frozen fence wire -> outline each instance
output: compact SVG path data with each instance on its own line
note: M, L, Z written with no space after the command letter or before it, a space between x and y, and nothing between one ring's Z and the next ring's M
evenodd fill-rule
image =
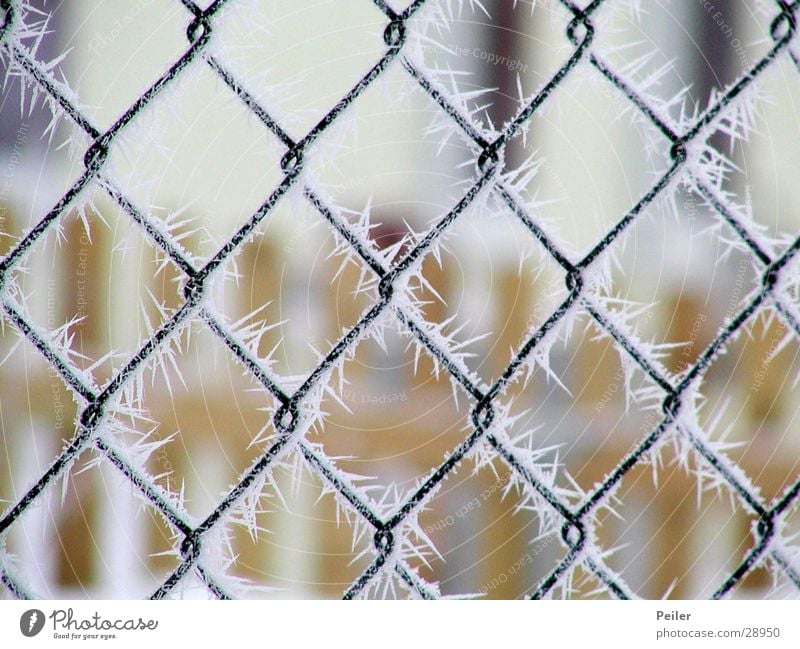
M775 0L770 50L701 112L676 122L593 48L596 14L617 0L594 0L585 6L568 0L559 2L572 16L565 28L573 52L566 61L500 129L487 128L425 66L408 42L413 16L436 0L416 0L400 11L384 0L373 0L385 17L384 52L358 81L302 138L292 137L267 106L212 53L216 17L236 0L216 0L204 8L192 0L179 0L186 12L187 49L107 130L98 129L79 107L77 95L34 55L29 44L47 27L38 14L15 0L3 0L2 51L9 70L46 101L53 115L52 130L61 119L70 120L92 140L83 155L84 171L61 199L13 246L0 263L0 284L5 321L44 356L82 405L74 436L52 465L0 518L0 566L4 586L17 597L32 596L15 573L2 546L11 528L87 447L92 447L121 472L179 536L180 564L151 596L165 597L192 571L215 597L227 598L231 591L224 575L208 567L210 541L227 516L268 482L272 471L292 452L298 453L373 538L370 565L344 592L346 599L359 596L386 579L397 577L414 596L436 598L438 585L424 581L408 560L427 539L416 518L446 477L467 457L482 453L503 459L523 497L533 503L557 533L567 553L528 593L533 599L550 596L580 564L612 595L626 599L637 595L604 561L604 553L594 538L593 520L626 475L671 437L702 460L704 476L713 478L758 519L754 545L743 560L716 589L714 597L726 597L755 566L767 563L800 589L800 576L782 532L785 518L800 499L800 479L770 503L762 498L747 475L711 441L697 421L695 400L705 373L749 319L762 310L771 310L799 337L800 326L791 283L800 237L779 253L728 203L706 156L706 140L725 122L734 133L746 127L745 96L780 57L788 57L800 71L795 48L798 2ZM191 66L206 65L284 146L281 182L252 215L204 264L198 265L164 225L142 208L106 173L105 165L118 137ZM36 243L91 186L101 187L182 273L184 302L102 388L76 366L67 349L32 321L12 277ZM142 373L192 321L208 328L279 404L273 418L278 437L204 520L193 523L179 502L164 492L110 433L124 404L134 404ZM317 142L391 66L399 67L430 97L474 153L475 167L468 191L425 234L407 239L390 254L373 247L364 228L351 225L303 172ZM206 293L209 280L240 249L283 197L297 188L373 278L379 298L294 389L289 389L269 366L209 304ZM581 63L591 64L600 79L625 95L636 111L659 131L671 161L667 170L583 257L574 260L528 208L506 172L505 149ZM606 306L597 270L608 250L656 199L679 182L703 198L737 234L761 269L761 288L720 330L696 362L677 378L660 365L656 350L639 339L623 317ZM381 321L388 313L451 375L455 388L470 400L472 429L459 446L405 498L387 505L375 505L353 475L344 472L305 436L311 426L325 421L318 404L344 359L368 336L380 336ZM545 468L520 452L506 433L508 415L498 397L535 362L545 364L556 326L580 312L587 313L662 392L661 419L605 479L576 503L564 497ZM489 386L468 369L453 341L427 321L407 285L427 256L435 254L442 236L469 208L490 198L505 204L566 274L567 299L532 332L497 379Z

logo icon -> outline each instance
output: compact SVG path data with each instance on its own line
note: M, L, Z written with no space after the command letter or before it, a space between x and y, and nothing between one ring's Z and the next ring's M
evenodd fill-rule
M45 616L43 612L37 609L31 609L24 612L20 619L20 629L23 635L27 637L33 637L40 633L44 626L45 620Z

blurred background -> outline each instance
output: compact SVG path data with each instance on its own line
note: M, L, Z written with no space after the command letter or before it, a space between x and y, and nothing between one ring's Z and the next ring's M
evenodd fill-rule
M283 146L199 60L120 134L108 162L110 175L132 201L167 228L197 265L209 259L280 183ZM31 318L42 331L59 332L75 363L102 385L183 302L181 274L103 190L93 186L30 251L14 274ZM515 188L534 210L533 216L575 261L583 257L669 167L669 144L596 69L583 60L545 103L505 154ZM475 173L474 153L397 61L314 146L308 157L308 175L355 225L370 215L374 248L388 251L410 232L423 233L461 199ZM642 305L630 324L638 338L664 346L661 362L675 377L682 374L760 286L759 265L697 193L672 185L663 201L653 203L609 252L609 301ZM210 301L228 323L272 325L256 345L286 386L297 386L375 299L360 287L362 268L347 257L319 213L299 193L282 199L250 240L213 278ZM115 469L88 450L5 535L15 574L34 592L50 599L148 596L176 565L172 530ZM269 443L274 402L234 361L219 340L199 325L179 339L169 362L149 369L134 430L163 445L146 460L148 473L200 521ZM386 18L368 0L233 0L215 21L211 50L295 139L307 133L383 54ZM307 434L344 471L369 477L378 491L407 493L468 435L470 404L424 354L418 361L407 334L390 325L384 348L369 338L344 365L340 399L324 399L325 423ZM514 215L500 205L467 210L446 233L440 259L426 258L418 291L426 319L467 344L469 370L491 385L529 335L567 298L563 271ZM709 597L753 547L756 517L723 487L717 491L677 461L681 450L666 446L655 463L639 465L624 478L612 504L596 521L598 545L615 551L606 561L641 597ZM608 0L596 15L594 48L676 123L697 114L769 51L774 2L720 3L719 9L699 0L657 0L645 4ZM552 457L557 484L581 498L659 423L662 396L626 404L626 372L618 348L583 314L569 327L561 324L549 364L504 394L520 434ZM483 5L433 0L409 24L409 46L415 58L488 129L499 128L564 64L574 49L564 33L571 16L557 1L484 0ZM540 535L539 513L518 505L506 464L497 459L478 469L470 459L448 478L419 520L440 553L414 566L444 594L480 593L489 598L521 598L567 554L557 535ZM189 14L177 0L35 0L27 19L50 13L46 35L30 45L41 62L62 58L49 71L73 90L90 121L103 131L185 51ZM705 375L699 422L770 503L800 477L798 341L778 318L755 316ZM229 574L263 588L252 597L337 597L366 569L368 544L315 474L280 468L258 506L258 535L231 521ZM737 140L722 123L707 142L731 161L720 188L778 253L800 232L800 72L785 53L758 79L752 132ZM5 71L0 124L0 252L5 255L79 177L88 140L67 118L52 128L48 107ZM0 332L0 502L16 503L75 433L76 402L41 354L5 321ZM793 584L766 567L758 567L732 593L743 598L798 596ZM576 570L570 597L606 597L592 576ZM784 538L800 533L800 513L788 514ZM436 29L436 10L453 13L449 30ZM639 371L631 381L645 389L649 380ZM184 597L204 594L187 582Z

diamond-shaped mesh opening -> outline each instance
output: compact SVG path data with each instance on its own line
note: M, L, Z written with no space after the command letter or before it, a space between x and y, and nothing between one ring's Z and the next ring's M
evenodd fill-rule
M247 581L244 586L252 589L252 596L273 599L309 597L318 598L338 598L367 566L372 557L372 540L369 526L334 496L318 474L302 467L306 462L294 453L287 458L285 465L275 470L272 484L262 492L256 516L258 531L255 535L247 525L231 525L232 548L237 560L227 569L228 574ZM287 468L298 468L296 473Z
M109 162L115 178L130 199L142 210L158 207L154 215L160 219L162 228L194 255L204 259L211 257L235 230L257 211L282 181L279 163L285 150L278 140L219 78L206 66L196 63L136 119L127 130L123 131L111 151Z
M733 152L727 146L722 149L732 160L733 166L727 166L723 187L729 196L726 202L738 214L743 214L748 228L768 250L783 252L800 231L800 211L797 207L798 186L775 171L783 168L796 168L800 161L800 146L795 139L783 137L791 119L792 111L781 110L780 106L796 105L800 99L800 93L795 84L786 81L798 72L792 61L786 57L779 57L759 80L756 90L749 101L740 102L741 108L737 114L744 123L751 122L753 129L746 141L738 143ZM764 98L755 105L754 99ZM753 105L759 106L755 111Z
M61 121L53 135L48 129L50 113L38 102L19 117L19 89L7 88L3 95L3 113L9 113L0 148L0 254L7 255L38 220L52 208L78 179L83 170L83 165L77 160L68 160L64 151L54 150L50 137L55 142L70 141L76 151L84 151L91 142L80 128L68 122ZM25 90L25 106L29 101L29 90ZM13 80L8 78L7 85L12 86Z
M668 167L669 142L650 122L639 119L634 112L627 112L631 102L587 63L580 62L552 93L552 99L542 104L530 120L525 158L533 155L540 165L538 172L528 180L528 176L521 174L515 188L534 205L537 220L570 251L577 255L587 253L651 188ZM615 187L613 192L605 191L606 187Z
M418 46L429 75L443 85L454 95L462 94L477 123L487 130L500 130L521 108L532 93L545 85L574 51L564 32L571 15L560 3L517 2L508 4L502 0L490 0L482 3L452 3L447 7L434 4L422 8L411 24L420 29L412 31L412 37L419 37ZM446 28L443 24L443 17L452 18Z
M119 117L184 54L189 45L185 34L192 17L179 4L171 0L149 0L145 2L134 2L122 7L111 1L78 0L68 5L62 4L55 8L53 23L57 23L62 51L69 52L61 66L67 85L75 91L86 115L100 128L108 128Z
M425 304L424 313L427 325L449 339L452 349L465 353L465 365L488 383L494 380L506 367L534 329L539 327L566 297L563 271L520 220L495 198L489 196L487 203L467 210L444 232L437 249L425 259L420 277L410 281L410 287Z
M742 310L760 284L757 262L730 227L714 216L708 214L692 197L685 197L679 207L684 213L674 214L669 201L659 202L645 210L637 221L605 252L616 260L616 270L612 270L609 311L624 321L638 339L654 345L652 352L669 371L682 375L691 367L721 329ZM693 281L697 277L705 278L702 284ZM676 193L675 200L680 201L682 194Z
M395 64L382 75L380 80L362 93L345 115L315 145L309 161L310 171L337 203L361 214L369 204L373 222L407 223L416 230L424 230L450 210L464 194L465 171L471 171L476 155L460 137L451 137L444 143L436 126L442 111L400 66Z
M173 501L201 520L212 512L221 498L268 447L275 434L271 418L275 408L274 401L253 376L234 360L227 347L203 325L194 323L144 369L135 405L142 415L133 418L125 417L125 411L119 416L126 428L114 437L120 445L135 448L132 439L151 451L144 456L144 469Z
M357 323L364 313L377 299L375 275L360 258L351 254L350 247L334 234L311 204L294 190L291 195L279 203L256 229L252 239L240 247L237 254L228 258L217 273L208 283L213 302L242 342L248 343L261 359L277 373L295 382L309 373L331 349L343 334Z
M10 530L7 543L9 553L16 558L14 569L33 587L37 585L48 589L42 596L56 597L68 594L73 598L89 598L92 585L96 580L96 567L93 557L97 555L99 548L92 534L97 522L96 472L75 475L77 470L73 470L61 479L67 483L56 483L41 495L36 507L31 507ZM90 454L86 453L79 461L77 468L88 459ZM53 546L53 551L45 551L48 546Z
M800 436L797 429L795 406L800 395L797 379L800 374L800 346L788 325L767 310L751 319L739 337L729 345L726 355L712 365L706 375L701 390L707 401L702 407L700 421L710 438L730 447L724 453L737 463L760 491L761 496L769 503L800 477Z
M683 108L690 114L704 110L709 106L713 97L717 97L748 71L758 60L767 54L770 45L769 28L773 16L759 10L737 11L726 4L690 2L625 3L606 2L597 13L595 23L597 36L594 42L598 52L621 73L625 81L646 97L650 103L663 108L662 112L677 120ZM679 93L685 93L685 105L672 99ZM630 10L635 3L639 9Z
M174 308L183 302L177 296L178 285L174 282L168 287L162 287L163 303L153 292L158 281L151 244L131 218L100 189L89 192L82 204L64 215L31 249L13 269L12 279L22 295L31 295L26 304L34 307L30 315L50 344L78 372L88 387L90 381L102 386L132 358L142 345L174 312ZM173 264L166 260L158 264L164 267L162 272L179 276Z
M163 514L154 507L144 503L142 496L131 489L128 478L104 460L99 468L96 484L98 517L93 534L101 548L95 568L97 585L92 593L93 598L111 599L150 596L177 566L179 557L173 546L175 532L164 523Z
M526 499L509 468L498 460L476 471L474 462L468 459L455 473L451 473L442 483L440 489L419 518L419 525L436 547L437 553L430 552L425 563L420 560L410 561L424 579L438 583L442 594L474 593L485 599L517 599L530 593L533 588L566 553L556 531L549 530L531 504L519 505Z
M693 599L710 597L737 567L754 544L751 527L757 519L734 499L730 498L724 487L719 491L704 491L697 478L675 463L674 450L668 445L659 451L657 468L641 465L629 472L622 481L609 504L609 509L598 512L597 541L601 548L619 548L605 560L609 568L621 576L633 591L648 599Z
M312 432L309 439L322 445L326 455L335 459L336 466L345 472L374 478L367 483L374 491L370 498L389 510L410 495L463 439L470 428L469 417L470 400L460 390L456 401L453 384L442 370L437 378L430 355L424 349L417 356L413 340L390 324L384 331L384 348L371 338L360 343L353 359L345 362L342 369L343 383L340 390L336 374L331 384L338 396L326 396L321 409L327 413L325 424Z
M530 373L523 372L503 400L510 408L510 417L516 417L509 431L516 448L551 449L552 460L558 468L557 481L564 489L591 491L660 423L662 416L659 407L664 393L628 357L620 355L620 351L587 314L580 314L570 330L562 324L555 334L560 337L549 353L548 367L537 361Z
M286 116L290 123L284 125L294 137L301 138L379 61L385 50L382 34L389 20L371 2L356 2L342 12L340 3L330 0L306 6L260 0L255 11L249 4L238 6L232 2L223 12L215 28L215 51L222 63L239 77L259 81L248 85L267 109L276 111L278 117Z
M56 458L64 445L74 436L76 407L73 395L59 375L53 370L39 350L15 333L10 324L4 320L0 332L0 359L4 359L0 376L0 448L2 452L0 463L0 508L5 509L18 501Z
M12 574L35 591L38 596L56 599L107 599L149 596L176 565L175 557L156 562L153 555L169 551L169 545L147 534L147 528L154 514L151 507L144 505L126 478L102 458L101 454L89 446L56 482L51 483L24 512L9 530L6 541Z

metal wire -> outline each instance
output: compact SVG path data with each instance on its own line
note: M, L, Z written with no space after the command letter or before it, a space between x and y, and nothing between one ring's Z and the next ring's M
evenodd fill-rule
M385 49L378 61L304 137L294 140L221 62L208 52L217 14L229 0L216 0L204 9L191 0L179 0L189 14L186 51L105 132L97 128L34 62L34 55L9 37L20 25L20 8L16 0L0 0L3 15L0 42L7 56L93 140L84 155L84 171L61 199L0 261L2 308L7 319L44 356L83 404L75 436L39 480L0 517L0 542L4 543L9 530L81 452L92 446L123 474L182 537L180 563L151 596L165 598L186 574L193 570L216 598L228 598L226 590L203 565L203 540L257 480L289 449L298 450L315 470L374 530L374 560L344 594L345 599L359 596L387 563L418 596L429 599L437 594L407 563L392 556L404 521L423 506L434 490L479 442L485 441L562 520L561 541L568 552L539 583L530 585L530 598L546 598L578 562L594 575L612 595L623 599L635 596L620 579L586 552L589 521L612 490L674 426L717 473L744 509L758 517L756 544L712 595L722 599L766 556L800 590L800 575L774 541L777 525L800 497L800 479L772 502L766 502L741 479L739 467L679 423L678 418L688 391L698 383L728 342L756 312L771 304L795 333L800 327L779 288L780 273L798 255L800 237L779 256L770 256L722 198L701 178L692 178L698 192L740 236L763 268L760 292L722 328L680 381L663 375L589 298L584 285L584 273L680 173L692 174L686 165L688 149L783 52L799 63L788 47L796 33L798 1L776 0L771 49L683 133L672 130L640 94L591 48L595 34L593 16L606 0L594 0L583 8L570 0L559 1L573 15L565 31L573 49L569 58L495 138L486 137L427 74L404 55L409 21L427 0L416 0L400 13L383 0L372 0L387 19L384 35ZM104 164L119 134L195 61L203 61L285 147L280 185L203 266L197 267L103 172ZM192 318L205 324L280 404L273 418L278 437L201 523L195 525L105 439L100 427L109 403L170 336ZM81 191L94 181L104 190L185 275L184 302L100 392L93 389L37 332L5 289L9 275L35 243L54 225ZM471 401L472 432L390 517L381 517L298 431L304 401L341 357L351 351L371 324L388 311L450 372ZM474 144L479 153L473 183L459 202L389 269L375 256L312 188L303 184L301 173L311 147L391 65L400 65ZM379 278L379 301L363 314L294 393L288 393L270 373L202 303L208 278L248 237L286 193L297 184L317 211ZM573 309L582 309L624 349L643 372L664 391L661 421L577 507L563 501L491 429L497 400L547 334ZM498 176L504 167L504 148L582 60L587 62L661 132L672 160L668 169L625 215L578 262L569 261ZM427 255L442 233L456 222L481 191L487 188L503 201L566 273L567 298L521 347L496 381L488 388L476 384L410 315L391 301L396 284ZM6 564L0 567L3 584L18 598L30 596Z

